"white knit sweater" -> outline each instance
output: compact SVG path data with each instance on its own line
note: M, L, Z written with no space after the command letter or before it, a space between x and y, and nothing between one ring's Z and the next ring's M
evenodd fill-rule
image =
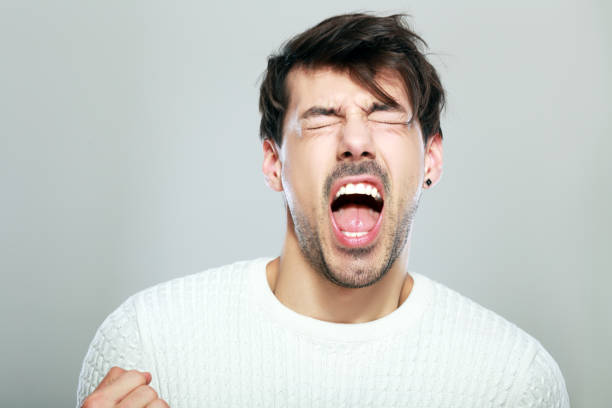
M268 286L265 269L267 258L217 268L157 285L130 297L102 323L89 347L80 374L77 395L77 408L94 389L112 366L150 371L153 377L152 385L172 408L199 407L570 407L563 378L557 364L537 341L506 320L453 291L419 274L413 274L414 286L408 298L399 308L383 318L368 323L340 324L321 321L294 312L278 301Z

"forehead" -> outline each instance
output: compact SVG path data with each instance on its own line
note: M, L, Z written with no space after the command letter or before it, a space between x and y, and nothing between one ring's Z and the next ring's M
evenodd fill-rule
M354 104L362 106L367 106L381 101L367 89L352 79L347 71L342 71L328 67L313 69L299 67L291 70L287 78L288 104L288 112L298 110L298 114L308 109L313 105L317 105L333 107L348 107ZM375 76L376 83L408 112L411 108L407 92L403 81L397 72L390 70L385 70Z

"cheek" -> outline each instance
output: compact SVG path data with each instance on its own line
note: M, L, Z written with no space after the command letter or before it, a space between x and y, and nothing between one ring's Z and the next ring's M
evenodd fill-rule
M310 146L303 146L287 146L285 160L282 170L282 175L283 185L287 200L291 202L291 205L297 205L302 208L302 212L311 210L321 199L325 175L323 174L324 162L319 150Z
M379 143L379 150L383 156L383 160L386 164L389 170L391 179L395 189L400 189L400 196L402 192L415 190L424 174L424 161L422 144L417 142L414 135L407 140L405 134L403 137L389 138Z

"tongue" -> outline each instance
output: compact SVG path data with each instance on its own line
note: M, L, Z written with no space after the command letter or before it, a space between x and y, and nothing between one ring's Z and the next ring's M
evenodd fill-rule
M354 204L349 204L332 213L335 221L340 230L350 232L367 232L374 228L380 214L367 206Z

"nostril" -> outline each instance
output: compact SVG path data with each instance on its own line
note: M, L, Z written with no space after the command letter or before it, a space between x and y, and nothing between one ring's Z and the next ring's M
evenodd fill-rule
M341 157L345 159L350 157L353 155L348 151L346 151L341 154Z
M360 153L358 157L360 159L365 159L374 160L376 156L373 152L366 150Z

